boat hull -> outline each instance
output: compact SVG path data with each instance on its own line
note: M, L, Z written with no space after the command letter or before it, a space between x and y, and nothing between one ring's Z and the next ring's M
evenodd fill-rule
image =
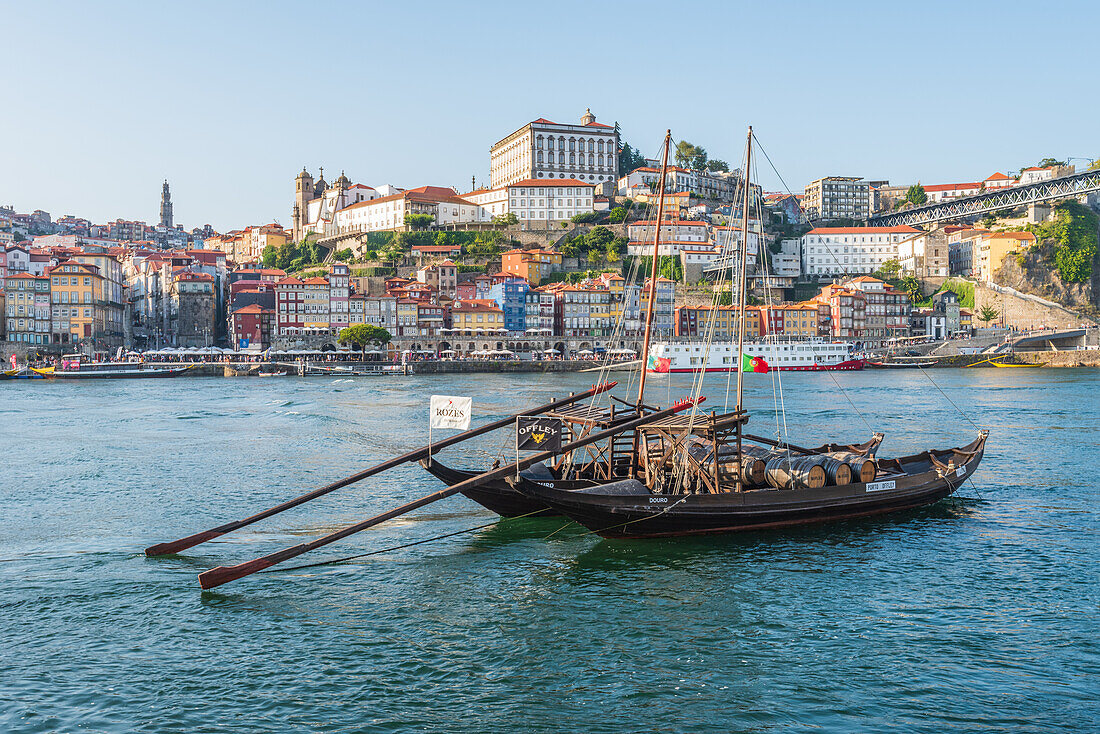
M185 373L189 368L133 370L70 371L56 371L43 375L50 379L114 379L165 378L177 377Z
M551 508L545 503L523 494L501 479L464 491L463 495L493 512L504 517L528 516L533 517L560 516L560 512ZM435 461L420 461L421 466L431 474L450 486L477 476L480 472L467 470L455 469Z
M984 433L975 443L959 451L973 452L971 457L948 474L938 470L929 461L926 471L882 475L873 482L808 489L783 490L767 489L711 494L653 494L638 483L641 489L623 488L623 495L599 491L563 492L539 482L521 480L516 487L523 493L546 504L602 536L610 538L648 538L738 532L791 527L882 515L916 508L934 503L952 494L976 469L984 451ZM917 466L920 456L897 460Z
M809 371L813 372L826 371L845 371L862 370L865 366L865 360L857 359L828 365L817 364L813 365L779 366L769 365L767 369L761 371L764 373L772 371ZM684 373L694 373L699 372L699 368L670 368L665 370L646 370L651 374ZM707 367L704 372L727 372L736 371L736 367Z

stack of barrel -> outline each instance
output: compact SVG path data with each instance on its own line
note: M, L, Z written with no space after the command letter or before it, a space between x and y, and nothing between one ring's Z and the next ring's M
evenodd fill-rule
M747 472L742 476L747 486L769 486L778 489L818 488L829 485L843 485L874 480L877 470L874 456L848 451L836 451L809 455L745 444L742 450L745 459L743 466L753 465L754 470L750 476ZM758 470L762 464L763 472Z

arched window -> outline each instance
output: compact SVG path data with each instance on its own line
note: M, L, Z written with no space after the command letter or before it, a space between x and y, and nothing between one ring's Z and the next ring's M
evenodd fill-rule
M604 167L604 157L601 153L598 157L598 163L600 167Z
M594 156L591 152L588 155L588 163L589 167L594 165Z
M543 164L543 153L540 149L537 153L537 162L541 164L542 162Z
M601 153L605 152L604 151L604 142L605 141L601 140L598 143L598 151Z
M588 144L588 150L590 153L595 151L594 150L595 143L594 139L589 139Z
M570 138L569 143L569 149L571 152L576 150L576 141L574 138Z
M565 150L565 140L564 136L559 136L558 143L559 150Z
M575 155L574 153L570 153L569 158L570 165L575 165L576 161L575 160Z
M558 160L559 164L563 164L564 166L565 160L565 153L563 152L559 152L558 156Z
M536 139L536 148L541 150L543 148L544 140L543 136L539 135Z

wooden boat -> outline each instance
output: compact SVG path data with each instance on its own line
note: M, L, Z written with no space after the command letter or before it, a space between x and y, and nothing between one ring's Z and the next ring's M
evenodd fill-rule
M79 380L84 379L113 379L136 378L168 378L177 377L187 372L190 367L174 368L98 369L61 370L47 372L32 368L44 377L51 379Z
M1001 368L1037 368L1045 366L1046 363L1014 363L996 362L990 361L989 364L994 367Z
M874 481L813 488L803 487L790 490L759 488L711 493L655 492L640 479L628 479L594 488L564 491L546 483L524 479L515 484L519 490L533 499L546 504L604 537L647 538L781 528L880 515L924 506L949 496L976 470L982 458L988 433L983 430L975 440L966 446L881 461Z
M266 372L260 371L256 373L256 376L261 377L280 377L287 376L288 373L284 372L277 371L273 372Z

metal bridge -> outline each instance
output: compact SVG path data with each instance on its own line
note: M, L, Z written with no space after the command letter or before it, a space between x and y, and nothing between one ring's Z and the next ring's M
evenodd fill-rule
M866 222L871 226L888 226L907 225L914 226L1018 207L1036 203L1075 197L1092 192L1100 191L1100 170L1095 170L1032 184L1007 188L944 202L916 207L893 213L870 217Z

